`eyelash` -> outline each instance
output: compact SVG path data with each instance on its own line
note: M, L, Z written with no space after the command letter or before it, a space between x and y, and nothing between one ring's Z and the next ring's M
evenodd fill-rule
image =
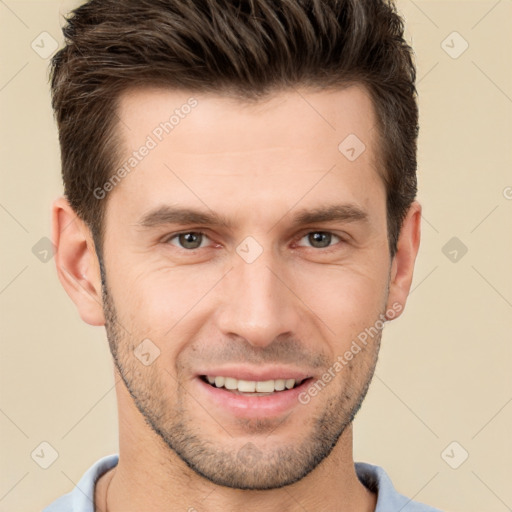
M174 239L181 235L190 234L194 234L201 235L204 237L209 238L205 232L199 230L197 231L189 230L191 231L184 231L172 234L166 237L163 241L163 243L168 244ZM311 230L301 234L298 238L294 240L299 241L305 237L311 234L316 233L328 234L338 239L339 241L338 243L345 241L341 236L329 231L321 230ZM334 248L338 244L333 244L323 248L317 248L310 246L306 246L311 249L316 249L317 251L328 252ZM188 249L175 245L177 248L187 252L192 252L203 248L205 247L200 247L193 249Z

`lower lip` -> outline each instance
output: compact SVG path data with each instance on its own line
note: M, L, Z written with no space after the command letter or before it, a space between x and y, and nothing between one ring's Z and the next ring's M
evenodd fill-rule
M255 396L235 394L223 388L217 388L203 381L199 376L194 379L197 384L198 392L205 397L208 403L213 403L231 414L241 418L257 418L274 417L282 414L300 404L298 397L300 393L306 390L312 378L306 379L298 386L293 389L275 392L273 394L264 396Z

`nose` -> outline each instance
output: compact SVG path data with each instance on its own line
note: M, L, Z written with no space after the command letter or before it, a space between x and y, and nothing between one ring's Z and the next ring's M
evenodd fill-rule
M276 264L269 251L264 251L255 262L248 263L234 254L234 267L223 280L222 297L216 316L219 330L225 335L242 337L249 343L255 347L264 347L270 344L279 336L287 334L296 333L301 315L299 299L294 295L290 275L286 270Z

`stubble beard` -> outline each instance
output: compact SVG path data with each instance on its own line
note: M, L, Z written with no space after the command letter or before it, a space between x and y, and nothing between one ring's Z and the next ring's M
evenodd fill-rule
M197 474L214 484L240 490L264 490L277 489L301 480L327 458L359 410L369 388L377 361L381 337L381 330L374 338L371 345L367 346L341 370L345 377L340 383L344 386L334 394L332 381L310 404L322 399L323 393L331 393L321 412L305 418L303 422L304 432L299 442L269 447L268 436L279 429L279 423L286 423L287 417L278 421L253 420L245 422L246 434L253 434L253 440L241 443L227 435L228 441L221 444L205 436L203 426L195 424L186 408L187 390L169 373L158 374L155 370L157 365L145 367L134 357L133 350L140 340L131 339L120 326L113 299L107 287L103 265L100 263L103 287L103 304L107 337L115 365L138 410L146 423L161 439L168 448L170 464L176 455ZM167 399L173 396L164 382L176 386L175 403L171 405ZM211 416L207 415L207 421L212 423L216 431L221 432L224 427ZM304 415L307 405L297 404L298 414ZM189 403L199 406L189 397Z

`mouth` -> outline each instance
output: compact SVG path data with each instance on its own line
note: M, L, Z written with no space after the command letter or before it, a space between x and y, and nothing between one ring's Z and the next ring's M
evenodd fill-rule
M192 388L198 400L204 399L204 404L217 410L223 415L240 418L253 419L275 418L296 410L298 414L307 414L310 409L303 407L300 398L314 379L311 375L297 369L273 367L262 368L232 367L206 370L197 373L193 380Z
M258 380L260 381L238 379L231 377L223 376L201 375L198 377L205 383L214 388L225 390L235 395L254 396L268 396L284 392L295 389L312 378L294 379L279 379Z

